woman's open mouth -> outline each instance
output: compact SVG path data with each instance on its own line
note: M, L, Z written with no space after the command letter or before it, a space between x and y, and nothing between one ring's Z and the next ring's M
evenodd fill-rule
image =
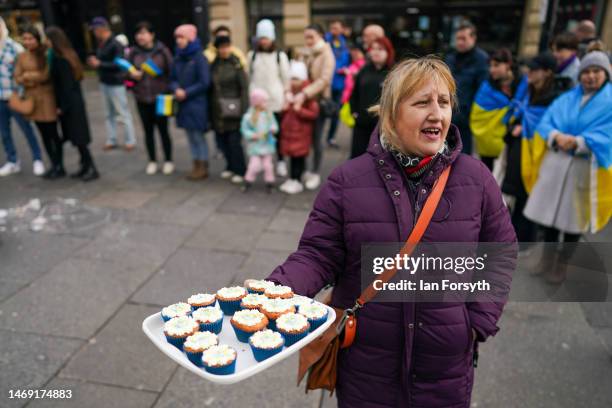
M442 129L437 127L430 127L426 128L422 128L420 133L427 139L432 141L436 141L440 139L442 133Z

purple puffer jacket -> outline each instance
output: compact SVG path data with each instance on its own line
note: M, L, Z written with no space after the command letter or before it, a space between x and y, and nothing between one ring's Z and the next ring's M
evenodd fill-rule
M334 170L316 198L297 250L269 276L270 280L290 286L299 294L313 296L328 284L335 284L332 299L333 306L344 308L352 307L360 293L360 252L362 243L377 242L404 242L415 223L415 209L421 208L434 182L446 166L453 165L445 192L421 242L515 242L516 238L498 186L488 169L479 161L461 153L461 140L457 129L452 125L447 139L452 154L437 159L430 172L424 175L417 194L411 194L404 174L392 155L381 147L377 130L372 136L367 153L343 164ZM337 394L339 407L371 408L378 407L428 407L460 408L469 407L474 375L472 365L475 348L471 328L475 328L479 342L499 331L496 324L503 310L504 303L377 303L373 300L359 311L356 337L352 346L339 352Z

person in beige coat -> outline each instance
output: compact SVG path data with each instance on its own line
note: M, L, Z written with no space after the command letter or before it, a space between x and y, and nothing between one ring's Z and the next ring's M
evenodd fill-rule
M309 52L306 55L306 62L308 69L310 84L297 95L293 106L301 107L305 100L312 99L318 101L321 107L321 112L316 122L313 137L313 160L311 170L304 173L304 181L307 189L313 190L319 187L321 181L319 173L323 157L322 132L325 119L325 107L331 102L331 84L336 64L333 52L330 46L324 39L324 32L321 26L317 24L313 24L306 27L304 31L305 44Z
M49 179L54 179L65 176L63 161L62 143L57 128L57 109L47 56L47 47L43 44L40 33L33 25L23 29L22 41L26 51L20 54L15 64L14 75L15 82L24 88L24 97L33 101L33 111L24 115L27 119L34 121L41 135L46 150L52 165L43 177Z

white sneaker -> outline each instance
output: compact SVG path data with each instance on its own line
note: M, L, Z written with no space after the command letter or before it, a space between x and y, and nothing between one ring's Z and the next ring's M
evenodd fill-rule
M286 192L286 189L291 185L294 180L292 179L287 179L286 181L281 184L278 188L281 192Z
M233 175L231 178L231 183L236 184L242 184L244 181L243 177L239 175Z
M313 175L314 174L309 171L304 171L302 175L301 180L304 184L306 182L311 178L312 178Z
M314 190L318 188L321 182L321 180L320 175L315 173L311 173L309 178L305 180L305 187L310 190Z
M286 187L283 191L286 193L291 195L300 193L304 191L304 189L303 184L296 180L290 180L290 184L286 186Z
M276 168L276 172L279 177L287 177L288 173L287 166L285 162L286 161L281 160L277 162Z
M175 168L173 162L168 161L166 162L165 162L163 166L162 171L164 175L169 175L173 173Z
M20 163L18 162L12 163L14 162L6 162L0 169L0 177L4 177L13 174L19 173L21 169L20 168Z
M33 163L33 171L34 175L38 176L42 176L45 172L45 170L44 163L40 160L35 160Z
M234 174L234 173L228 170L224 170L223 172L222 170L220 177L223 179L231 179Z
M158 167L156 162L149 162L146 167L146 174L149 175L153 175L157 173Z

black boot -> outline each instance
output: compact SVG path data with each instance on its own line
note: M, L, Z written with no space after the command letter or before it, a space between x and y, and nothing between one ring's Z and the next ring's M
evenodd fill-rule
M83 177L88 171L89 170L88 166L81 164L80 169L76 172L71 174L70 177L74 179L78 179Z
M81 178L82 182L89 182L97 179L100 177L98 172L94 164L92 163L89 167L86 172Z
M52 166L42 177L49 180L53 180L67 176L66 175L66 173L63 167L59 166Z

